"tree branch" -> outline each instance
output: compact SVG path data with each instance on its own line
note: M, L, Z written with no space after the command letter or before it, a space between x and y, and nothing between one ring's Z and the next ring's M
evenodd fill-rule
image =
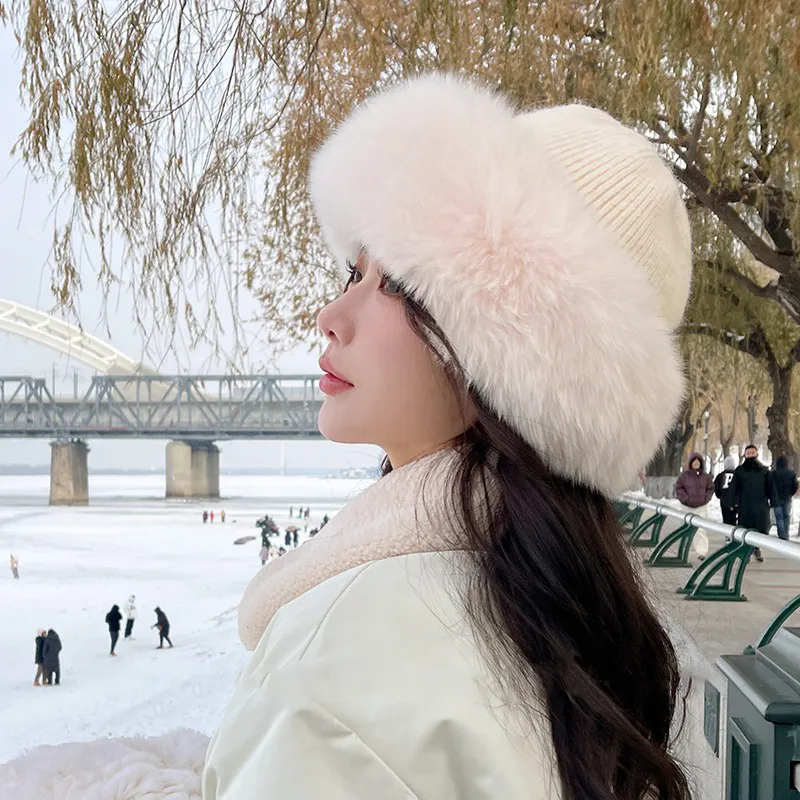
M675 168L675 172L678 178L742 243L756 259L782 275L790 273L795 266L792 257L779 252L770 246L744 221L740 215L711 188L709 179L693 166L687 165L685 169Z
M714 271L718 271L727 276L731 277L746 288L749 293L759 297L780 302L778 291L779 279L774 279L764 285L760 285L746 275L735 269L726 268L715 262L704 260L696 260L694 264L704 266Z
M707 71L704 77L704 81L699 110L694 122L685 157L687 165L693 164L697 154L697 149L702 129L709 100L711 76Z

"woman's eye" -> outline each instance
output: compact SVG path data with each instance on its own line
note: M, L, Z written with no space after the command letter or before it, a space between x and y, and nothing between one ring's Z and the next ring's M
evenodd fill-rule
M391 278L382 275L380 286L381 290L390 295L398 295L403 294L403 289L401 284L397 281Z
M347 292L348 288L352 285L359 283L363 277L361 270L356 266L347 262L347 271L350 273L344 287L343 292Z

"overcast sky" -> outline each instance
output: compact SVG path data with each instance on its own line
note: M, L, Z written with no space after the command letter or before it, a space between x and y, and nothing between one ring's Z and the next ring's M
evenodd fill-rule
M53 235L51 185L34 183L23 164L9 154L27 119L18 91L20 63L16 43L9 29L0 28L0 164L0 297L50 313L53 309L48 258ZM162 358L161 371L209 371L208 352L167 351L164 347L157 353L145 353L142 335L132 323L130 298L123 294L113 298L108 308L109 337L101 320L102 296L92 275L85 275L79 315L84 329L111 343L129 356L153 362ZM57 391L71 393L76 369L83 387L91 374L91 369L56 352L16 336L0 333L0 375L31 375L52 381L54 369ZM284 447L287 467L317 466L326 468L374 465L379 455L377 448L366 446L346 446L325 442L290 442ZM91 440L90 467L163 468L166 442ZM282 446L276 442L222 442L222 467L280 466ZM43 464L49 461L48 440L0 440L0 464ZM308 353L306 348L298 348L278 360L277 372L317 374L319 351ZM265 351L260 357L264 364L270 361L271 354Z

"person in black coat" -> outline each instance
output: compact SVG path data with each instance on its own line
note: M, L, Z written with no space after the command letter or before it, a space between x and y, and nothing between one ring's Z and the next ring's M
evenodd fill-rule
M770 506L774 507L777 503L772 475L765 465L759 463L755 446L751 445L745 449L745 460L735 471L731 490L734 504L737 510L739 526L750 528L765 534L769 534L770 524ZM758 561L763 561L760 549L756 548L755 556Z
M792 499L798 490L798 480L795 472L788 467L788 463L786 457L779 457L776 461L776 468L773 474L777 503L774 507L775 520L779 537L784 540L789 540L789 528L791 519Z
M108 625L111 641L110 656L116 656L115 647L119 637L122 617L118 605L114 604L105 619Z
M159 607L155 607L155 612L157 617L157 621L153 627L158 629L160 638L160 646L156 649L163 649L165 639L171 649L174 646L169 637L170 624L166 615Z
M62 649L61 641L58 635L54 630L50 629L47 633L43 646L44 680L45 685L60 685L60 653Z
M44 664L44 649L45 639L47 634L47 630L39 630L35 642L35 656L36 674L34 682L34 686L41 686L40 679L44 679L45 675Z

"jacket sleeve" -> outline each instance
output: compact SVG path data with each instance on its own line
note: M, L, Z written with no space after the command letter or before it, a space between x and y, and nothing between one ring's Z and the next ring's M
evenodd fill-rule
M689 496L685 484L685 478L686 472L684 471L678 478L675 485L675 493L678 500L684 505L688 505Z
M416 796L371 747L366 736L343 721L311 696L302 670L286 667L270 673L264 685L250 697L247 712L226 718L212 742L203 779L203 800L260 800L265 797L298 800L317 798L332 800L410 800Z
M799 487L798 483L798 479L795 473L792 473L792 496L796 495Z

